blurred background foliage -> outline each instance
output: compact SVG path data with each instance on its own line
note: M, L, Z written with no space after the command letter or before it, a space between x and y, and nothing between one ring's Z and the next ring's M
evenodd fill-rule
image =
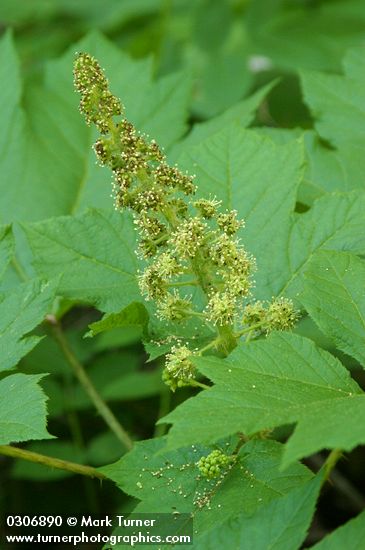
M61 54L72 44L91 30L97 29L134 58L152 56L155 76L164 75L180 69L189 71L194 79L193 115L199 118L211 117L233 104L275 74L285 76L284 80L272 98L272 115L279 125L292 126L306 119L306 113L298 99L298 86L295 76L300 69L311 69L335 72L340 71L342 58L346 50L364 41L365 25L365 6L362 0L108 0L102 2L93 0L2 0L0 7L0 20L3 28L12 26L25 73L30 78L36 78L45 61Z
M339 188L364 172L363 149L349 148L346 142L330 143L325 133L315 132L315 122L302 96L300 71L320 71L330 74L343 74L343 58L348 49L365 44L365 0L2 0L0 4L0 26L5 42L10 28L13 35L16 53L9 39L0 60L1 96L0 114L2 122L0 165L2 176L0 211L0 223L41 220L53 216L78 213L87 206L110 207L109 175L96 166L91 146L95 134L85 126L77 110L77 98L72 89L72 62L75 51L82 48L99 57L111 78L113 92L122 98L129 116L139 128L150 133L165 145L172 159L176 158L188 143L196 142L239 114L243 127L255 126L255 132L267 135L278 143L285 143L303 134L308 163L304 184L300 187L298 211L306 210L315 198L328 190L320 188L330 175L330 191ZM78 357L84 364L97 387L136 438L153 437L156 418L190 394L188 389L169 397L160 380L161 362L146 363L139 329L135 327L85 340L83 336L88 324L101 316L96 310L79 307L71 309L72 303L65 305L64 327ZM107 431L70 373L52 339L46 337L21 363L21 370L28 373L51 372L42 384L49 398L50 430L59 440L30 443L27 448L70 460L98 465L110 463L123 453L115 437ZM98 489L90 480L71 478L65 472L48 470L26 463L8 461L6 465L12 477L2 474L0 501L7 503L7 513L44 512L43 482L51 483L57 498L51 505L67 510L70 493L78 505L91 511L128 510L132 504L127 496L121 503L121 493L107 483ZM335 511L331 519L324 514L314 529L313 541L335 523L341 523L357 511L347 502L341 504L329 485L322 496L322 511L330 505ZM2 290L11 287L25 274L33 276L19 228L15 226L19 264L11 266L2 282ZM361 490L361 451L353 453L350 470L346 462L342 468ZM309 320L304 319L297 332L310 336L325 348L335 351ZM354 172L348 174L348 157ZM351 369L350 359L341 357ZM334 145L340 149L335 157ZM47 328L40 331L47 337Z

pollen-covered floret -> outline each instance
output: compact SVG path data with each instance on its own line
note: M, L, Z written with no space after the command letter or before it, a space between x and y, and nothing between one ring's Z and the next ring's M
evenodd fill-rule
M248 276L244 270L228 268L225 272L222 272L222 276L226 287L229 291L229 293L238 297L246 297L250 292L251 282Z
M140 230L142 235L149 238L154 239L160 238L166 231L166 225L161 222L160 220L153 216L149 215L145 213L141 213L143 214L134 217L134 223Z
M171 239L171 243L179 257L186 258L194 258L198 250L203 245L206 228L206 224L197 217L196 217L183 221L172 235Z
M157 258L154 264L156 268L160 275L164 278L169 278L178 275L182 273L182 269L180 264L174 255L168 252L162 252Z
M237 210L234 210L219 214L217 218L217 223L221 230L228 235L232 235L236 233L241 227L244 227L244 221L237 219Z
M173 346L171 352L166 355L166 365L163 373L162 378L166 385L168 385L172 391L175 391L178 387L189 386L194 377L195 372L195 368L190 359L193 354L191 350L185 346Z
M202 475L210 479L218 477L224 469L234 462L234 456L229 456L218 450L213 450L209 455L205 457L201 457L196 464Z
M281 297L273 300L269 305L267 313L267 332L274 330L289 330L293 328L299 317L298 313L295 309L292 300L285 298Z
M255 259L247 253L237 240L233 240L228 234L223 233L218 237L210 248L210 257L214 264L218 266L222 275L228 279L237 276L247 278L255 269Z
M172 187L177 189L183 192L188 195L195 193L196 187L193 182L194 177L182 172L175 166L172 167L163 162L158 165L154 171L154 176L157 183L164 186L168 187Z
M207 314L207 318L215 324L221 325L228 324L232 324L235 318L236 310L236 298L230 292L215 292L211 295L206 308Z
M158 269L158 265L152 264L146 268L138 278L138 283L142 294L145 295L147 300L161 300L166 296L167 292L167 283L166 279L162 276Z
M267 312L262 301L257 301L251 304L247 304L244 309L243 316L242 320L244 324L250 325L265 324L267 316Z
M217 208L221 203L222 202L215 199L199 199L193 203L196 209L197 208L198 209L202 217L207 218L205 219L210 219L215 216L217 212Z
M134 223L139 229L141 237L139 244L139 250L142 254L143 257L148 258L153 256L156 254L159 247L163 246L167 238L167 232L166 234L167 227L155 217L143 213L140 215L134 217Z
M239 259L240 253L238 243L225 234L221 234L216 240L213 244L210 250L211 260L217 265L222 267L226 267L235 265Z
M157 314L159 318L163 320L174 321L178 322L184 320L190 316L192 304L190 299L186 298L181 298L179 294L175 288L173 293L168 293L164 299L158 303L157 308Z

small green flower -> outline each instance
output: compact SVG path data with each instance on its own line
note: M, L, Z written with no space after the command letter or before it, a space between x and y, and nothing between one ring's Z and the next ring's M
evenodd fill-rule
M253 325L262 324L266 323L267 316L267 312L262 301L257 301L246 305L244 309L242 321L248 325Z
M166 365L163 373L162 378L166 385L168 385L172 391L176 391L176 389L180 387L189 386L192 379L194 380L195 368L190 359L193 354L186 346L173 346L171 352L166 355Z
M236 210L229 211L219 214L217 218L217 223L221 230L228 235L233 235L242 227L244 227L244 221L236 219L238 214Z
M216 199L199 199L193 203L194 207L198 209L202 217L209 219L213 218L216 214L217 212L217 208L221 203L221 201L217 201Z
M147 300L162 300L167 294L167 283L166 279L162 277L160 272L155 264L149 265L138 278L138 283L142 294L145 295Z
M169 293L163 300L158 303L157 308L157 315L163 320L174 321L178 322L183 320L189 317L190 315L192 305L190 299L181 298L176 289L175 289L173 293Z
M299 317L299 313L295 310L294 305L291 299L283 298L275 298L269 305L267 313L267 332L275 330L290 330L293 328Z
M233 324L236 312L236 297L229 292L216 292L211 295L207 307L207 316L209 320L218 325Z
M199 217L195 217L183 221L172 235L171 240L170 241L175 250L177 255L182 258L194 258L198 250L203 245L206 229L206 225Z

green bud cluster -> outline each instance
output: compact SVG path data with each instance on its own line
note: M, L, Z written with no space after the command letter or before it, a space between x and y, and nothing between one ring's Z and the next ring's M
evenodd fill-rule
M222 473L222 469L226 469L234 460L234 456L229 456L218 450L213 450L209 455L205 457L201 457L199 461L197 462L197 466L203 476L210 479L218 477Z
M216 329L218 343L216 347L227 352L235 346L234 326L244 311L244 324L253 322L264 315L267 328L290 328L295 321L295 314L286 300L273 302L262 314L260 303L244 308L252 286L252 275L255 269L255 260L245 249L236 234L244 225L243 221L238 219L236 210L220 212L221 202L214 197L193 199L196 190L194 176L181 172L177 166L169 166L164 154L155 141L138 132L132 123L123 117L124 109L117 98L110 92L108 83L97 61L88 54L82 53L77 56L74 68L75 87L81 95L80 108L88 124L94 123L102 134L93 147L100 163L110 168L114 176L113 185L116 209L127 208L132 212L136 231L139 235L139 247L136 253L148 263L138 277L139 288L146 299L154 301L158 318L168 322L183 322L193 316L199 317L203 322ZM192 352L184 345L173 349L167 356L164 380L173 390L192 381L194 370L189 358ZM205 295L205 306L196 310L190 298L179 290L185 286L198 285Z

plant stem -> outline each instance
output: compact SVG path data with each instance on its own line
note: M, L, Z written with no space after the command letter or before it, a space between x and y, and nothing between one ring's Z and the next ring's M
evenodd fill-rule
M133 442L128 434L99 394L87 374L82 364L80 363L70 347L64 335L62 328L54 316L47 316L47 320L51 326L55 339L68 362L72 368L81 385L89 396L95 407L106 423L125 447L129 451L133 446Z
M342 455L342 450L340 449L333 449L328 456L324 464L324 472L325 470L324 482L327 481L330 475L332 470L336 465L336 464L341 457Z
M211 389L211 387L207 385L196 380L191 380L190 382L190 386L197 387L199 387L203 389Z
M19 459L23 459L28 461L63 470L93 478L106 479L106 476L93 467L87 466L51 457L19 448L11 446L5 445L0 447L0 454L3 455Z
M179 281L171 283L167 283L169 284L166 286L173 287L192 286L198 286L199 282L196 280L191 280L189 281Z
M328 474L324 479L323 483L328 479L328 475L330 475L330 479L333 483L334 488L344 496L352 506L353 511L363 511L365 507L365 499L363 494L340 472L335 468L334 455L337 456L337 460L342 455L337 455L338 450L333 450L325 462L319 454L314 455L308 459L308 464L318 470L327 462L332 466L327 467L326 473Z
M259 328L262 328L264 324L264 322L263 322L252 325L235 333L234 334L235 337L238 338L243 335L251 332Z
M219 338L216 338L210 342L205 346L198 351L197 354L197 355L201 356L204 352L212 348L213 347L217 346L218 342L219 342Z

